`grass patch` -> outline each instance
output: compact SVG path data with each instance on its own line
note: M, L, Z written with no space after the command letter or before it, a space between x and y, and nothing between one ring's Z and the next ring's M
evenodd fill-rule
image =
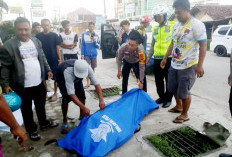
M182 128L169 132L157 135L153 135L148 137L147 138L148 141L165 155L165 156L170 157L194 157L201 154L211 151L220 147L220 146L206 136L201 134L189 127L182 127Z
M119 95L121 90L119 87L115 86L114 87L108 88L104 88L102 89L102 93L103 97L108 97L112 96ZM95 90L91 90L90 93L91 91L94 95L96 99L98 96Z

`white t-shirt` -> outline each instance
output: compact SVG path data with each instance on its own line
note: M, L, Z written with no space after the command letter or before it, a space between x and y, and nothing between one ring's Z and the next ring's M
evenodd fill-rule
M78 42L78 38L76 33L72 32L69 34L65 34L65 32L61 32L63 33L60 33L61 42L64 44L68 45L75 44L73 43ZM77 54L78 49L76 45L76 47L72 49L69 49L61 48L63 54Z
M32 87L37 86L42 82L41 73L41 67L38 58L38 53L36 48L32 40L31 39L27 42L21 42L21 46L19 48L20 53L22 58L22 60L24 64L25 77L24 82L24 87Z
M184 24L180 23L180 22L174 25L173 30L172 38L173 40L173 48L172 55L173 59L172 60L172 67L175 69L186 69L196 64L198 64L199 54L199 42L206 42L207 40L206 29L204 24L200 21L192 17Z

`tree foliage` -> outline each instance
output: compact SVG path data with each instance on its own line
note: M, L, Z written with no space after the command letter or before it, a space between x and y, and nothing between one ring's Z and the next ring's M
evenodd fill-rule
M3 42L3 43L8 40L10 39L15 35L14 30L13 21L5 21L6 22L2 22L0 25L1 38Z

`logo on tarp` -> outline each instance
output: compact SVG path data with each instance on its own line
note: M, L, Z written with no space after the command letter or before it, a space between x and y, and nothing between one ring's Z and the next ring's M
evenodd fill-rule
M97 127L99 128L94 129L90 129L91 133L92 133L91 137L94 141L95 142L100 142L102 138L105 142L107 141L106 138L108 133L113 132L114 132L114 131L112 126L113 125L108 122L102 121L103 120L99 121L102 123Z
M114 128L113 128L114 126L118 133L120 133L122 131L120 127L111 119L108 116L104 115L101 117L106 121L100 120L101 124L97 127L99 128L93 129L89 129L92 134L91 133L91 138L92 138L94 142L101 142L99 141L104 140L106 143L107 141L107 134L111 132L114 133Z

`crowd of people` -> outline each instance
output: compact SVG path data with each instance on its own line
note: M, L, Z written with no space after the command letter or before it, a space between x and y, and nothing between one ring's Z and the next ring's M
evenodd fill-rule
M61 133L66 134L70 131L67 120L68 104L72 100L80 109L80 120L85 116L90 116L90 111L85 105L86 98L84 89L94 85L99 98L99 108L104 111L105 105L100 84L95 76L94 72L97 65L97 49L100 48L99 36L94 32L95 26L94 22L89 22L87 31L82 34L81 41L81 59L78 59L78 50L77 46L78 38L77 34L71 31L71 26L69 21L65 20L61 22L64 31L58 35L57 33L51 31L51 22L47 19L42 19L41 24L35 21L30 27L30 23L25 17L19 17L14 21L15 37L0 45L2 46L0 55L1 71L1 85L4 93L15 92L21 97L22 101L21 110L26 131L18 125L4 99L0 94L0 120L11 127L11 131L16 137L21 138L19 144L23 145L27 139L26 132L28 133L30 139L36 141L41 139L37 126L33 118L32 101L34 102L40 130L46 130L50 128L57 127L58 123L47 120L45 108L46 101L56 101L58 87L62 95L61 107L63 115L63 122L61 126ZM145 29L153 19L148 16L142 16L140 19L140 26L135 29L131 29L129 21L123 20L120 24L124 32L118 39L119 48L117 61L118 67L117 79L122 78L122 94L127 93L128 79L131 72L135 75L139 88L147 92L147 85L145 69L151 58L154 58L154 66L155 84L157 88L157 93L159 97L155 102L165 108L170 106L174 95L176 106L167 111L181 114L172 121L175 123L183 123L189 119L188 112L191 102L191 98L190 91L194 84L197 77L203 77L204 73L203 64L206 53L207 38L205 25L201 22L190 15L190 4L188 0L175 0L173 6L178 22L172 21L168 21L168 7L164 5L160 5L155 7L152 12L153 18L159 25L152 27L152 43L149 53L147 53L147 37ZM47 96L47 87L46 80L54 79L54 94L50 97ZM88 83L84 86L82 81L85 77ZM232 76L227 81L231 85ZM230 100L230 110L232 105L232 97ZM41 26L43 30L41 33Z

